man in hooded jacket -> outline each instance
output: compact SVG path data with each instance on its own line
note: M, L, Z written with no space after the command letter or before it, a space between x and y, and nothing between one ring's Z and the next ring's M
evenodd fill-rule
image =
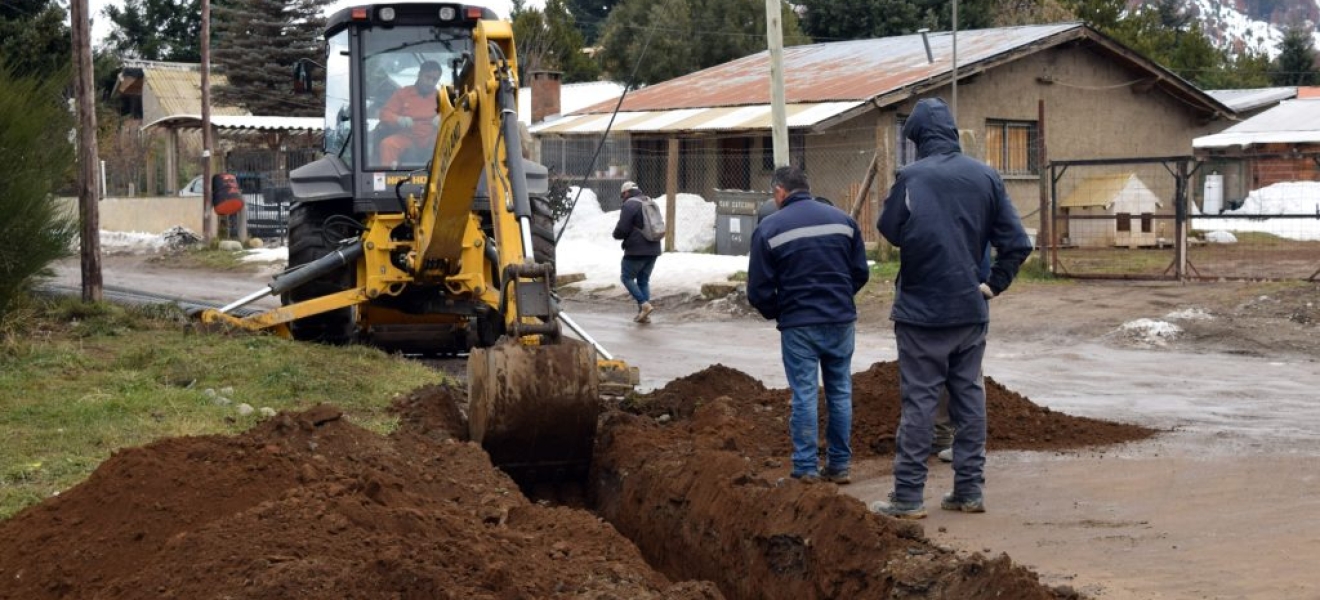
M900 266L891 314L898 349L902 411L897 438L894 489L888 502L875 502L871 509L898 518L924 518L923 496L932 439L933 417L941 388L949 392L949 417L956 431L953 443L954 490L942 498L941 509L968 512L984 512L983 492L986 430L985 392L981 372L989 320L989 300L1008 288L1033 247L996 170L961 153L957 127L948 106L937 97L919 101L904 125L903 135L917 145L917 160L900 171L886 199L877 227L883 236L900 251ZM983 279L980 268L988 244L996 251L988 276Z

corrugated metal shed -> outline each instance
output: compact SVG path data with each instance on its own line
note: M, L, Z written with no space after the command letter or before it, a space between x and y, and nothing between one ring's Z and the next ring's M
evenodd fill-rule
M1207 90L1206 93L1235 111L1242 112L1278 103L1282 101L1296 97L1298 93L1297 87L1275 87L1271 88L1240 89L1228 90Z
M324 131L324 119L316 117L283 117L240 115L213 115L211 119L213 130L246 131ZM200 129L202 125L201 115L197 114L184 114L164 117L143 125L141 129L145 130L155 127L183 129Z
M946 31L926 34L934 61L928 60L922 34L789 47L784 49L785 94L790 116L789 127L822 129L874 106L885 106L952 82L952 33ZM769 55L766 51L640 89L628 95L619 110L630 119L616 122L612 130L638 132L670 132L769 128ZM1133 68L1151 73L1151 84L1212 116L1230 116L1233 111L1181 78L1080 22L960 31L957 35L959 80L1038 51L1071 42L1086 42ZM572 121L549 122L532 128L533 133L585 134L602 132L608 120L590 120L580 115L609 113L617 104L611 100L578 110Z
M1216 134L1199 137L1193 140L1193 147L1199 149L1242 147L1258 144L1279 143L1320 143L1320 98L1287 100L1276 106Z

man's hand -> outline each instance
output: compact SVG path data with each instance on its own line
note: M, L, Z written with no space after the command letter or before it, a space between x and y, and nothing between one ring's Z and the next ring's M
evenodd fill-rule
M438 128L440 121L440 120L438 115L432 118L431 122L433 127Z
M411 128L413 124L413 118L406 116L399 116L396 120L396 124L401 127L406 128Z
M989 299L995 298L996 293L985 283L981 283L978 288L982 294L984 298Z

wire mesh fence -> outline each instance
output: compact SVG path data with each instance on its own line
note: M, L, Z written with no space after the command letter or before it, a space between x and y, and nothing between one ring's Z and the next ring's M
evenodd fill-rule
M547 137L540 141L540 161L550 169L552 179L593 190L604 211L617 210L621 204L619 192L624 181L634 181L650 197L666 196L672 180L678 194L693 194L714 205L719 197L737 196L744 201L750 197L771 198L770 181L775 165L769 138L735 136L680 139L672 147L669 140L612 136L602 145L597 137ZM805 139L799 136L790 143L790 161L804 168L810 179L812 193L847 211L851 210L876 154L872 143L829 143ZM875 207L885 190L873 187L857 218L869 242L878 240L873 224L878 214ZM685 216L680 214L678 227Z
M1178 208L1189 158L1056 162L1051 164L1051 230L1054 242L1049 257L1052 270L1059 275L1078 277L1177 279L1180 273L1177 240L1179 232Z
M1191 156L1051 162L1051 239L1047 257L1053 271L1061 276L1129 279L1210 280L1252 280L1317 279L1320 269L1320 182L1283 182L1252 190L1251 166L1237 161L1196 162Z
M314 160L319 156L320 150L315 148L303 148L284 151L261 149L236 150L228 153L225 158L225 171L235 175L244 198L247 232L249 236L270 239L283 239L287 234L289 209L293 199L289 178L289 172ZM237 228L236 215L231 217L229 226Z

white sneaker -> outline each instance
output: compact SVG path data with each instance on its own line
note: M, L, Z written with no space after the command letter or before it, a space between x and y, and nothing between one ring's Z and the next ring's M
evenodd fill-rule
M639 323L650 323L649 316L654 309L651 303L645 302L640 305L638 314L634 320Z
M953 453L952 448L947 448L938 452L938 459L943 462L950 463L953 461Z

